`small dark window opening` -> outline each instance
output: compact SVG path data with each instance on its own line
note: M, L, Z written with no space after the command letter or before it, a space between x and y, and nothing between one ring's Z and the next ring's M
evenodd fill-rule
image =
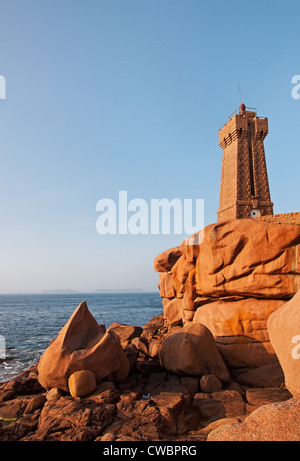
M249 164L250 176L251 194L253 196L255 196L254 177L253 166L253 160L252 149L250 145L249 150Z

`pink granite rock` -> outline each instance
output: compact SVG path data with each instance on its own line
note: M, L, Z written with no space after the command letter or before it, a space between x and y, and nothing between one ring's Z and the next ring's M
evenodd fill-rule
M210 331L204 326L199 323L194 323L192 325L180 328L165 338L160 351L160 363L164 368L173 373L180 375L200 376L204 375L213 374L223 381L228 381L230 377L226 366L217 348L213 337Z
M82 302L77 308L60 332L57 338L53 340L40 359L38 366L38 379L40 384L46 389L57 388L68 392L68 379L75 372L81 370L89 370L95 374L96 382L99 382L113 372L117 372L121 364L120 355L125 355L124 362L127 358L122 350L118 335L113 331L105 331L103 327L98 324L88 309L86 302Z
M298 290L294 297L271 315L267 323L271 343L274 348L284 373L286 387L294 397L300 399L300 382L299 378L300 374L300 290Z

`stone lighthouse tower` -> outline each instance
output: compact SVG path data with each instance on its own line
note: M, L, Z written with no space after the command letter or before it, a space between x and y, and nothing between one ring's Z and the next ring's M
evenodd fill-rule
M271 201L263 141L268 133L268 119L264 118L258 117L255 110L250 110L242 103L240 107L239 114L234 114L219 132L219 144L223 150L223 154L220 195L219 208L217 212L219 222L228 220L273 215L273 204Z

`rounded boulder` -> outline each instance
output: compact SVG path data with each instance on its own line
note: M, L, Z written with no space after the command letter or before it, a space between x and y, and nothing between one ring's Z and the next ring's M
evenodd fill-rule
M69 377L68 381L68 385L70 393L72 397L83 397L93 392L96 388L96 378L94 373L89 370L80 370L75 372Z
M193 324L177 329L164 340L160 352L160 360L161 366L170 372L179 375L201 376L214 374L222 381L227 382L230 378L228 370L218 350L212 334L205 325L198 323Z

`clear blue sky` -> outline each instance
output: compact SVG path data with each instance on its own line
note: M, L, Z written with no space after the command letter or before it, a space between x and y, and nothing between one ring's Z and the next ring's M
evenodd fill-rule
M265 145L272 199L277 213L299 210L299 134L300 101L291 98L292 76L300 74L299 29L300 5L299 0L253 0L249 2L230 0L40 0L0 0L0 74L6 77L7 99L0 101L0 217L0 293L19 292L37 292L48 289L73 289L79 291L90 291L100 288L140 288L152 291L157 289L158 277L153 270L153 259L162 251L181 243L186 235L115 235L100 236L96 231L96 202L102 198L117 199L119 190L128 190L128 198L142 198L147 201L153 198L203 198L205 202L205 225L215 222L218 205L222 152L218 144L218 131L240 103L238 88L246 105L257 108L258 115L269 117L269 133Z

